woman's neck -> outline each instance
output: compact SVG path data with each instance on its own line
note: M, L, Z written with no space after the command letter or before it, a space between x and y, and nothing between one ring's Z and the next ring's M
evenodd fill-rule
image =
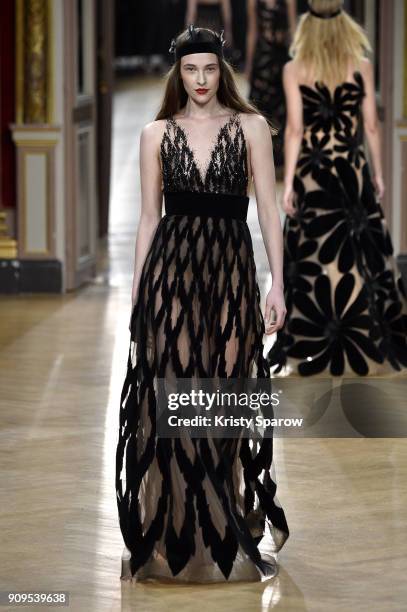
M221 114L226 109L219 102L215 95L210 101L203 105L198 104L193 100L189 97L185 106L182 112L182 117L187 117L199 119L204 119L217 116Z

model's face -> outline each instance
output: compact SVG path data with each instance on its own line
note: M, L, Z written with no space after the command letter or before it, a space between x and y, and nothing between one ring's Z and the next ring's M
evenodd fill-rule
M219 87L220 75L220 68L217 55L213 53L195 53L182 56L181 61L180 72L184 87L189 97L200 104L206 103L215 95Z

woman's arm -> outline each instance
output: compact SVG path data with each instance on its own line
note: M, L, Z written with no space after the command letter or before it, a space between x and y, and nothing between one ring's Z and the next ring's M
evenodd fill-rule
M272 288L267 295L265 312L266 334L273 333L283 326L286 311L283 288L283 237L279 213L276 202L275 185L275 176L272 141L270 129L264 116L256 115L245 115L249 141L251 165L257 203L258 217L272 276ZM270 324L272 308L275 312L277 318Z
M257 27L256 4L256 0L247 0L247 24L246 47L245 70L245 75L248 80L250 80L257 37Z
M373 168L373 177L378 197L382 198L384 194L384 186L382 168L379 123L376 106L375 89L374 80L373 67L370 61L366 59L362 63L361 69L364 80L366 94L363 100L362 106L362 110L364 125L364 129L371 157Z
M283 209L286 214L290 216L295 214L293 182L299 153L303 135L303 114L301 94L299 88L295 65L291 60L283 67L283 85L285 94L286 106L286 123L284 135L284 147L285 161L284 182Z
M139 283L143 266L157 225L161 218L162 211L161 171L159 159L159 142L161 126L159 122L154 122L145 126L141 133L140 144L140 168L141 190L141 212L136 237L134 270L132 290L132 307L135 305L137 298Z
M194 24L196 18L197 12L197 0L187 0L187 10L185 16L185 27L187 27L191 24Z

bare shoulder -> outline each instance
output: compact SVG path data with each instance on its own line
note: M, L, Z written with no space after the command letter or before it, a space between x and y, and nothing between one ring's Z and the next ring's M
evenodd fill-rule
M141 132L141 141L146 144L151 144L151 146L155 146L160 142L165 130L166 120L161 118L160 120L156 120L149 123L144 126Z
M301 75L302 69L298 62L294 60L290 60L284 64L283 71L284 76L292 79L298 80Z
M260 114L256 113L241 113L240 115L243 128L250 141L254 142L255 140L269 132L269 126L264 116Z

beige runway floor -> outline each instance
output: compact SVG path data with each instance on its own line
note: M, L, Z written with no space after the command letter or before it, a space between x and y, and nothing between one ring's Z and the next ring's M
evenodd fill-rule
M70 591L70 611L194 612L201 610L240 612L290 611L353 612L400 612L407 609L407 444L405 439L321 439L277 438L274 451L279 499L284 508L291 534L279 557L280 575L262 583L176 586L120 582L120 558L123 545L117 518L114 477L120 391L125 372L129 337L128 326L134 242L139 207L138 131L149 120L160 88L156 79L135 83L130 80L118 86L115 102L111 231L108 242L100 245L99 272L93 283L70 295L1 296L0 303L0 328L1 502L0 591ZM254 202L251 203L250 221L263 300L269 279ZM50 609L27 605L24 610Z

